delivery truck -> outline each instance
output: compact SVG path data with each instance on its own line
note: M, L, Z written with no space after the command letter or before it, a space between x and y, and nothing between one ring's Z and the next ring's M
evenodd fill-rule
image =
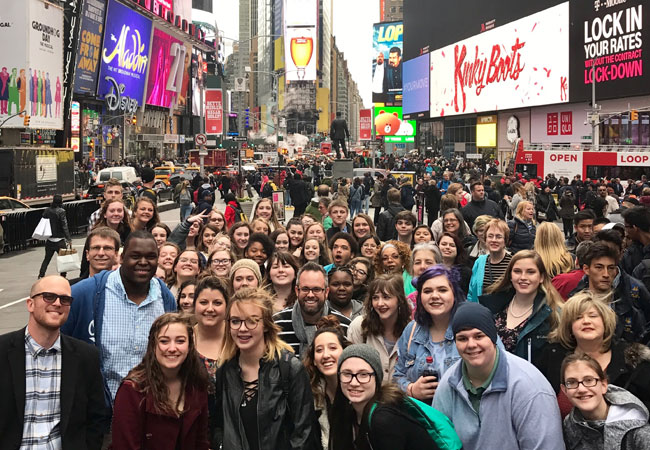
M65 148L58 148L2 147L0 151L0 196L7 196L16 198L31 206L50 204L55 193L62 195L64 201L75 199L75 166L73 150Z

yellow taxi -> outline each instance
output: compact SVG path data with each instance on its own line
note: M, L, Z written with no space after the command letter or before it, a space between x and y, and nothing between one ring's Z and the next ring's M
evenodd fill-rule
M0 196L0 214L4 214L25 209L29 209L31 207L19 200L11 197L4 196Z
M155 179L159 179L163 181L166 185L170 185L169 177L170 178L172 174L176 173L177 168L173 166L162 166L154 168L155 174Z

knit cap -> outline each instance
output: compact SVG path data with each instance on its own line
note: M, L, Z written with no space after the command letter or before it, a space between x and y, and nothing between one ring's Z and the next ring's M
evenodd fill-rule
M492 342L496 344L497 338L497 331L492 313L489 309L479 303L471 302L462 302L459 306L453 318L451 325L454 336L461 331L469 329L478 329L488 336Z
M369 345L365 344L353 344L344 349L339 358L338 363L338 369L340 370L342 364L346 359L354 357L360 358L369 364L374 371L377 385L381 385L383 378L383 369L378 351Z
M258 285L261 286L262 282L262 278L260 269L258 263L251 259L240 259L232 265L230 272L231 281L236 271L241 268L247 268L251 270L256 277L258 281Z

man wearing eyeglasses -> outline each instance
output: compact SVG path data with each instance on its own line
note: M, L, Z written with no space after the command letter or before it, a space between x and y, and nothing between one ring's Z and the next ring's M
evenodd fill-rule
M102 371L110 397L106 400L112 404L122 379L134 367L140 363L146 351L149 330L154 320L164 313L176 310L176 301L162 280L154 277L157 268L158 248L153 236L145 231L139 230L130 233L125 242L119 269L112 271L106 270L73 286L72 293L75 299L70 312L70 316L61 329L63 333L96 345L100 351Z
M26 303L29 314L28 324L25 328L0 336L0 449L36 448L59 449L101 449L103 434L108 424L108 413L104 398L104 389L97 349L79 340L60 334L60 328L67 319L73 299L68 281L59 276L49 276L41 279L33 285Z
M313 341L316 330L316 324L321 318L327 315L334 315L339 321L345 333L350 323L349 319L336 311L331 309L326 302L329 292L327 275L323 267L310 261L299 270L295 289L298 301L291 307L277 313L273 317L275 323L281 327L280 338L293 347L295 355L301 355Z
M118 254L120 246L120 236L116 231L108 227L100 227L91 231L86 240L85 249L85 256L89 264L89 271L86 275L82 275L78 278L69 281L71 286L86 278L92 277L104 270L113 270L118 263Z
M526 448L563 450L565 448L562 431L562 422L555 392L544 376L529 362L506 351L501 343L497 344L497 332L493 316L487 308L477 303L466 302L458 307L451 324L458 352L462 358L444 372L434 396L433 406L448 417L453 423L465 449L513 449Z

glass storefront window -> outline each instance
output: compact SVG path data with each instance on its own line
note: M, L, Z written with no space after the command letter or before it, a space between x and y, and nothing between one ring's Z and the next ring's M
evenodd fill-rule
M609 118L602 123L600 127L600 143L603 145L650 145L650 112L638 112L638 120L632 122L629 118L629 114L627 113Z

